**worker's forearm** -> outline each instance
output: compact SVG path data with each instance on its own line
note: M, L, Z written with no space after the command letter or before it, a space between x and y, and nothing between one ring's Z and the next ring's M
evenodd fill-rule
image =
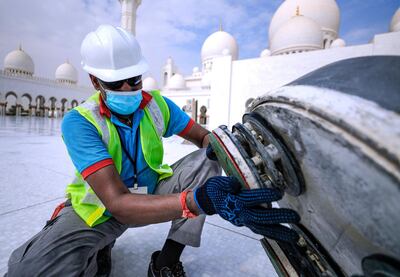
M126 193L120 196L116 201L118 208L114 209L113 216L122 223L127 224L138 224L142 225L165 222L181 218L182 214L182 207L179 199L180 194L161 195L147 195ZM189 209L196 214L198 213L198 209L193 198L193 193L189 193L187 197L189 205Z
M202 148L206 148L208 146L209 142L209 133L208 133L203 137L202 144Z
M182 206L180 200L179 194L159 195L147 195L130 193L122 181L114 165L109 165L88 176L86 180L90 185L111 214L119 221L126 224L139 224L143 225L148 224L165 222L180 218L182 215ZM189 192L187 196L187 200L188 207L193 213L198 214L198 208L193 198L193 193Z
M179 199L179 194L163 195L164 196L156 195L147 195L126 193L118 197L115 201L117 208L113 208L111 212L116 219L122 223L129 224L148 224L164 222L180 218L182 211Z
M197 147L202 148L207 147L208 143L209 143L208 138L209 131L199 125L200 124L195 123L189 131L189 132L184 135L183 138L190 141L196 145Z

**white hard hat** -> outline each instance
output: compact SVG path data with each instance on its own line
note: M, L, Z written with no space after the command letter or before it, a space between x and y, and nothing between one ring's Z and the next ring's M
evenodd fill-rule
M130 33L122 28L109 25L100 25L96 31L87 34L81 45L82 66L85 71L104 81L109 82L121 80L141 75L148 70L148 65L143 56L142 55L140 46L135 37Z

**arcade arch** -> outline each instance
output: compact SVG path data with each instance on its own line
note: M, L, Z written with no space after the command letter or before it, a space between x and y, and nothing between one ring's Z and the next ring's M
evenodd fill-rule
M32 97L30 94L26 93L21 96L21 115L28 116L30 116L32 113Z
M5 100L4 93L1 93L0 91L0 116L4 116L5 114Z
M54 96L41 93L38 94L30 92L24 93L20 93L13 91L0 92L0 116L10 115L11 116L27 116L50 117L62 117L70 110L85 102L77 98L71 99L64 97L58 98L55 94Z
M60 102L61 102L61 109L60 107L61 116L65 116L63 115L69 110L68 105L68 100L66 98L62 98Z
M18 104L18 97L16 93L12 91L10 91L6 93L5 98L5 114L8 115L19 115L20 109L19 105Z
M44 117L45 115L45 100L44 96L40 95L38 95L35 100L36 106L35 104L36 110L35 115L37 116Z
M71 109L72 109L79 105L78 101L74 99L74 100L71 101Z
M202 105L200 109L199 122L200 124L205 126L206 125L208 124L208 118L209 116L207 114L207 107L203 105L203 107Z
M50 97L49 100L48 108L49 108L48 116L51 117L56 117L58 116L58 112L59 108L57 108L57 99L54 97Z

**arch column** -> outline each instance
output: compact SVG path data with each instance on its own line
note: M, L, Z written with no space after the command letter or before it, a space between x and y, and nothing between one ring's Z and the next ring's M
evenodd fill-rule
M16 105L16 109L15 114L17 117L21 116L22 109L22 105L18 103Z
M36 106L32 105L29 105L29 116L36 116Z
M44 108L44 112L43 117L50 117L50 113L49 115L50 108L46 106Z
M6 106L5 108L5 103L0 103L0 116L5 116L5 110Z
M61 117L61 108L59 107L57 107L55 111L55 117L57 118Z
M44 117L45 113L45 111L44 107L40 107L37 109L37 113L36 114L40 117Z

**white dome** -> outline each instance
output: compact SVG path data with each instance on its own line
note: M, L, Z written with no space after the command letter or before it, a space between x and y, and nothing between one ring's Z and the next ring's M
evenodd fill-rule
M298 7L300 14L313 20L321 27L323 31L334 32L336 36L339 30L340 18L340 11L338 6L335 0L285 0L281 5L275 13L271 21L269 29L269 36L270 40L281 26L295 15Z
M344 47L346 46L346 42L343 39L339 38L335 40L334 40L330 47L333 48Z
M199 71L199 67L194 67L192 71L194 73L198 73Z
M307 51L321 49L323 48L323 36L322 31L320 27L316 22L311 19L304 16L295 16L288 21L282 25L272 38L270 46L272 55L276 55L284 53L288 53L302 51Z
M20 48L17 50L15 50L6 55L5 59L4 60L4 70L16 73L21 73L31 75L35 74L34 73L34 63L31 57L25 52ZM16 70L21 72L15 72Z
M400 8L398 8L393 17L391 21L390 27L390 31L393 32L395 32L400 31Z
M225 56L231 55L231 53L230 49L226 48L222 51L222 55Z
M67 61L59 66L56 70L55 75L56 80L61 82L76 83L77 83L78 79L78 75L77 71L73 65L72 65Z
M271 56L271 51L269 49L265 49L260 53L260 57L266 57Z
M186 83L183 76L180 74L174 74L176 75L172 76L168 82L168 88L171 89L176 90L185 89L186 87Z
M234 37L228 33L224 31L217 31L209 36L202 45L201 54L202 61L212 58L224 55L223 51L224 52L231 55L233 60L236 60L238 57L238 46L236 41Z
M206 74L202 77L201 86L203 88L209 88L211 85L211 74Z
M143 80L143 90L147 91L158 90L159 88L157 83L155 79L151 77L148 77Z

